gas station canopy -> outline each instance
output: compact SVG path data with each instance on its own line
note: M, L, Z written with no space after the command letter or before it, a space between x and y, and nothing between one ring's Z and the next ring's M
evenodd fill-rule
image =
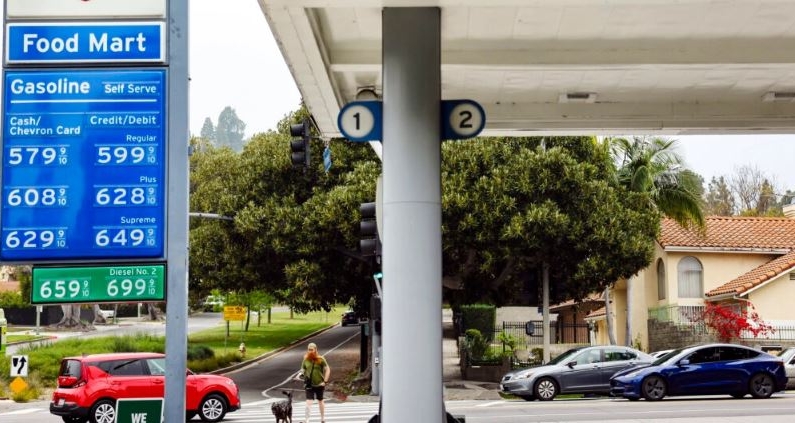
M370 89L380 96L382 86L382 9L386 7L412 7L435 6L441 8L441 99L473 99L484 107L488 121L482 135L623 134L795 133L795 1L785 0L401 0L258 0L308 108L324 136L341 136L335 120L342 107Z

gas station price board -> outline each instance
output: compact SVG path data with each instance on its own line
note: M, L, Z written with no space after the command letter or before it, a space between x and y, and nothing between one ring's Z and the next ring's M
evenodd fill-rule
M2 211L0 217L0 261L33 262L74 260L164 258L166 137L166 71L162 69L118 70L114 69L70 70L7 70L4 74L2 174Z
M34 267L32 273L31 304L40 304L88 303L107 302L132 302L163 301L165 297L165 266L161 264L82 267Z

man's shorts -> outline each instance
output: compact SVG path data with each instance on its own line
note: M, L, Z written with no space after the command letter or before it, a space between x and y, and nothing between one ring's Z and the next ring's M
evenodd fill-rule
M325 386L313 386L313 387L305 389L306 400L312 400L316 399L321 402L324 398L324 394Z

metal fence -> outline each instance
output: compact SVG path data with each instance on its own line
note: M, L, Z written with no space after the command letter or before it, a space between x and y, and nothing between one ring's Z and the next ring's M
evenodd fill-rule
M483 337L490 341L483 356L477 359L468 354L464 355L460 354L462 349L467 347L465 338L460 339L464 342L459 342L459 355L468 357L468 365L474 365L495 364L501 362L503 357L511 357L512 367L525 367L535 364L540 363L541 357L533 353L533 349L543 347L543 340L544 328L543 321L531 321L527 322L504 322L489 333L482 333ZM569 324L552 321L549 326L550 344L586 344L590 343L589 330L588 324ZM530 325L532 334L528 334L528 325Z
M695 335L707 334L717 339L715 331L704 323L701 318L704 310L704 306L686 306L670 305L649 309L648 316L650 323L650 329L653 325L655 331L666 330L658 324L651 325L651 322L666 323L674 327L670 328L680 333L689 333ZM737 342L745 344L795 344L795 323L772 322L768 324L774 329L769 333L755 337L751 331L742 331ZM667 336L676 334L663 334Z

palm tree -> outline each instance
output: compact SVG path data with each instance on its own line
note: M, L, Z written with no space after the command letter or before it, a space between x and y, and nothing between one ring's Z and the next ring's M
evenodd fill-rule
M675 152L676 141L658 137L635 136L630 139L624 138L607 139L617 170L618 182L629 190L636 192L645 192L658 210L684 227L695 227L702 231L706 228L701 197L701 182L698 176L685 168L683 158ZM632 276L627 282L627 299L626 344L630 347L632 343L631 308ZM610 327L612 322L608 318L607 323ZM612 328L608 327L608 333L612 333ZM616 341L611 337L611 344ZM609 306L605 309L609 313Z

